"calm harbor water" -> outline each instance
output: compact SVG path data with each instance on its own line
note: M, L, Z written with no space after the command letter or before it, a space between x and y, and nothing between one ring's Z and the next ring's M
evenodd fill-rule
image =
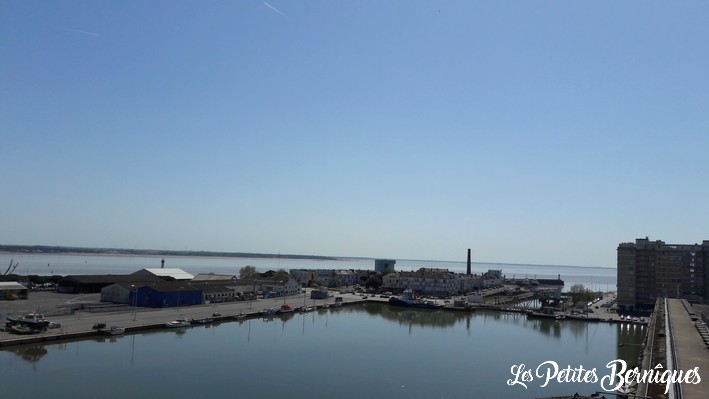
M45 255L0 253L0 267L7 267L12 259L20 264L15 273L25 275L122 274L127 274L143 268L160 267L161 256L117 256L95 255ZM243 258L199 257L166 257L166 267L180 268L192 274L203 273L238 274L240 268L247 265L253 265L260 271L282 268L286 270L306 268L321 269L374 269L374 260L365 258L327 260ZM507 277L526 278L556 278L560 276L565 282L566 290L577 282L595 290L616 291L616 268L537 265L487 263L472 263L473 273L480 274L490 269L501 269ZM466 269L466 262L414 260L397 260L396 270L403 271L417 270L422 267L446 268L454 272L463 273Z
M578 393L589 394L600 389L599 384L553 382L543 389L538 379L527 384L528 388L507 385L512 366L522 364L535 368L546 360L553 360L561 366L596 368L599 378L607 374L606 363L617 358L635 361L638 347L619 343L640 344L645 332L644 326L570 321L530 320L520 314L483 312L471 314L441 311L423 311L370 303L268 320L260 319L179 330L168 330L110 338L0 349L0 381L4 397L32 398L45 397L72 398L93 398L258 397L304 399L316 397L349 398L528 398Z
M527 319L519 314L430 312L391 308L385 305L369 304L302 315L293 315L290 319L258 320L173 331L162 331L105 339L19 347L0 351L0 386L7 397L65 397L69 398L122 397L248 397L252 396L301 398L324 397L365 398L529 398L599 390L598 384L554 383L541 389L541 380L526 384L528 388L507 385L513 364L534 367L550 359L562 366L597 368L599 376L606 374L605 364L617 357L631 361L637 358L637 346L618 347L618 343L640 343L645 330L640 326ZM132 256L0 254L0 265L8 265L11 258L20 264L16 272L21 275L126 274L147 267L159 267L161 257ZM253 264L258 270L303 268L374 269L373 259L347 259L329 260L191 257L168 257L165 266L181 268L188 272L236 274L241 267ZM577 282L599 290L615 290L615 269L560 266L473 263L474 274L500 268L507 277L556 278L559 274L568 287ZM421 267L447 268L455 272L465 272L465 262L397 260L397 270L415 270Z

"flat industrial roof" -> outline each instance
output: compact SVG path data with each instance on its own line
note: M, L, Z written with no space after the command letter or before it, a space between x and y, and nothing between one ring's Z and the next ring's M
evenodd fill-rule
M157 276L162 277L171 277L177 280L191 280L195 277L181 269L177 268L147 268L142 270L144 270L149 272Z
M27 289L27 287L17 282L0 282L0 290L10 290Z

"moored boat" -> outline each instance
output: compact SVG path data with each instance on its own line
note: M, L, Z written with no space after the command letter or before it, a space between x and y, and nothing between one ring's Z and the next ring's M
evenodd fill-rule
M391 305L409 307L431 309L439 309L443 307L443 305L433 302L433 301L421 299L416 297L412 290L408 289L403 292L401 296L389 298L389 302Z
M530 319L552 319L556 320L557 319L555 314L551 313L545 313L531 311L527 313L527 318ZM568 316L569 319L571 319L575 316Z
M124 334L125 330L125 328L116 326L111 326L111 327L107 329L103 329L99 330L101 334L106 335L114 336L116 335L120 335Z
M214 319L211 317L205 317L207 318L195 319L191 319L190 322L193 325L200 325L209 324L214 322Z
M287 304L284 303L281 307L277 312L277 313L282 314L293 313L294 311L292 307Z
M38 313L28 313L22 316L8 316L6 317L10 324L17 325L24 325L36 330L41 330L45 329L49 326L50 322L49 320L45 319L43 315Z
M189 321L183 317L179 317L172 321L170 321L165 323L165 326L169 328L175 328L186 327L190 325Z
M263 316L269 317L267 316L273 316L276 312L277 311L273 308L270 308L260 311L260 313Z
M20 335L40 333L45 330L41 329L37 329L27 325L20 324L16 324L8 323L5 329L9 332L15 334L20 334Z

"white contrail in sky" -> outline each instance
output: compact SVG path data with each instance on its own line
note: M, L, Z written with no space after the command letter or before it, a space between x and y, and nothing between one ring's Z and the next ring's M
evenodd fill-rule
M95 36L99 36L99 33L98 33L87 31L76 29L68 28L64 28L64 30L71 32L79 33L89 35Z
M264 2L262 3L271 9L285 18L289 20L291 20L290 17L289 17L277 9L266 2Z

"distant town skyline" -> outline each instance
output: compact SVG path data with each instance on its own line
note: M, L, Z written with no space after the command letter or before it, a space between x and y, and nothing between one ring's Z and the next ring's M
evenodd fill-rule
M644 237L669 243L697 244L706 239L709 162L709 53L708 2L549 2L415 1L404 2L250 1L202 3L144 2L3 2L0 17L0 80L2 87L0 114L0 244L238 252L379 258L464 261L470 247L474 262L615 267L617 244Z

